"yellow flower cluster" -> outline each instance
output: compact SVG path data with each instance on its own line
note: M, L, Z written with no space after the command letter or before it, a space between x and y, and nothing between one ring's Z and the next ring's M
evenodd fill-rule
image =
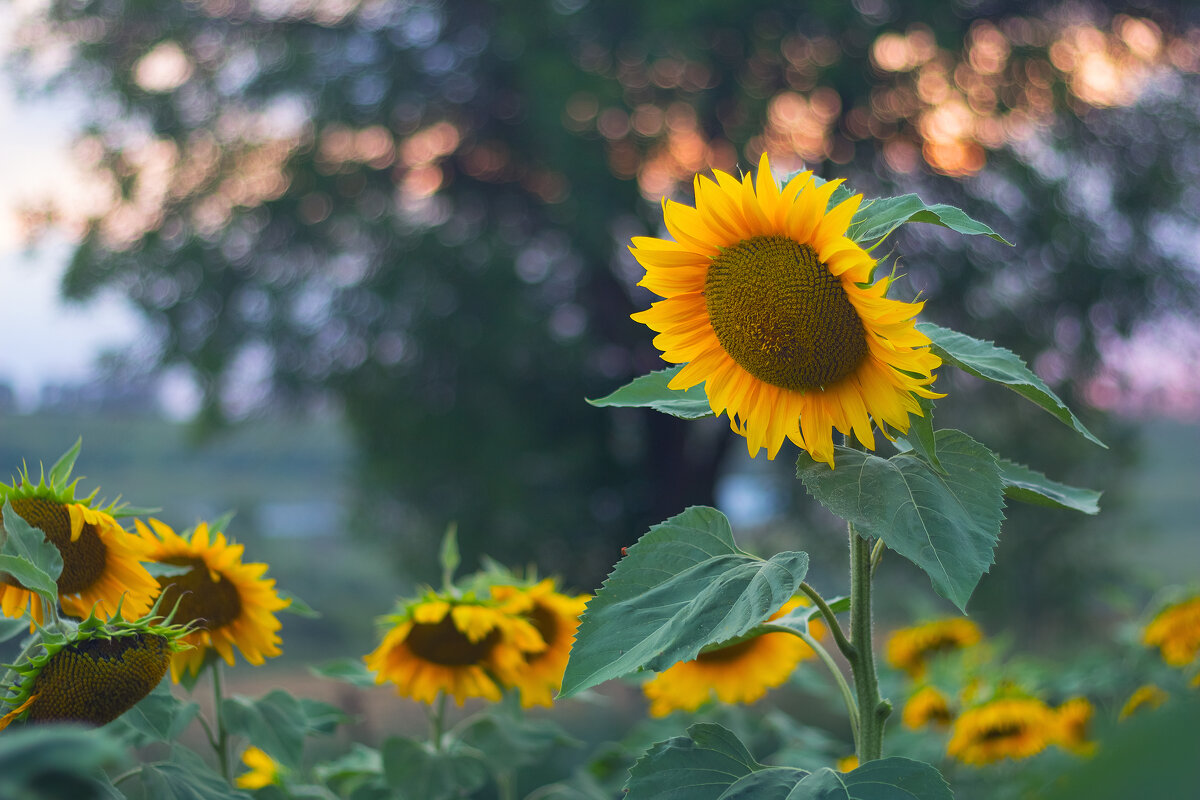
M1038 698L1017 696L998 698L963 712L955 721L947 748L947 754L963 763L974 766L984 766L1006 759L1019 760L1033 757L1052 745L1057 745L1081 755L1091 754L1095 745L1086 739L1086 729L1094 710L1091 703L1084 698L1074 698L1054 709Z
M1175 667L1186 667L1196 660L1200 650L1200 594L1180 602L1172 604L1161 610L1146 627L1143 634L1143 643L1149 647L1158 647L1164 661L1169 665Z
M901 629L892 633L886 644L886 659L891 666L904 671L913 679L919 679L925 674L929 660L940 654L962 649L979 643L983 637L976 624L966 618L957 617L931 621L915 626Z
M427 592L424 597L405 604L400 612L383 618L388 628L379 647L365 657L366 666L376 674L376 683L393 682L399 694L430 705L443 693L454 698L459 705L472 696L498 702L506 688L520 692L522 706L549 705L560 684L579 619L589 598L558 593L554 579L546 579L529 587L512 584L493 585L486 595Z
M661 718L676 710L693 711L713 698L725 703L752 703L763 697L769 689L782 685L800 662L816 657L809 645L792 634L775 632L764 634L702 652L695 660L677 663L643 685L643 690L650 703L650 715ZM777 619L800 607L809 605L807 599L798 597L791 600L769 618ZM824 637L826 629L823 623L814 620L810 625L810 632L818 641Z

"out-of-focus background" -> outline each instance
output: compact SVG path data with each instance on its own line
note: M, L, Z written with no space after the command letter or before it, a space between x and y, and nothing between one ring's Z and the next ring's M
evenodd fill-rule
M583 402L661 365L647 330L628 317L652 301L626 248L630 235L661 235L661 198L689 201L695 172L748 170L766 150L780 176L807 167L872 196L913 191L966 209L1016 246L909 225L891 243L902 292L927 299L926 316L1022 354L1111 447L1101 451L1005 391L946 372L938 425L961 426L990 446L1059 480L1105 490L1100 517L1011 507L996 562L970 609L989 631L1020 630L1023 646L1051 650L1101 638L1108 621L1136 613L1161 582L1195 581L1200 555L1200 426L1200 13L1188 2L1060 3L946 0L734 3L717 0L183 0L21 0L0 21L7 63L0 98L0 470L52 460L82 434L84 487L151 507L177 528L237 508L230 532L288 588L324 613L319 621L288 617L280 669L318 657L361 654L374 645L372 621L397 595L434 578L438 537L456 522L468 569L483 555L561 575L576 590L594 590L621 552L649 526L697 502L721 506L749 549L809 549L818 589L842 592L844 535L792 479L793 453L753 462L722 420L690 424L642 410L597 410ZM888 558L879 595L884 623L952 611L905 562Z

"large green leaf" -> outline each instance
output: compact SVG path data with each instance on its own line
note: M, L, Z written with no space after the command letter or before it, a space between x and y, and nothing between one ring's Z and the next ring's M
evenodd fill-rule
M1004 459L998 459L1006 496L1022 502L1056 508L1079 511L1088 514L1097 514L1099 510L1098 503L1101 493L1097 491L1070 486L1051 480L1042 474L1020 464Z
M484 762L474 755L453 749L434 751L428 744L400 737L391 737L383 743L382 752L383 768L387 783L398 800L446 800L467 796L486 782L488 773Z
M277 689L258 699L235 696L225 699L222 705L222 719L230 733L242 735L282 764L290 768L300 768L304 741L308 735L330 733L332 721L344 719L344 714L331 705L309 700L301 701L285 691Z
M935 768L928 764L903 758L888 758L869 762L844 776L825 767L810 774L790 768L768 768L742 777L728 788L718 800L952 800L953 796L945 781Z
M22 586L35 592L51 603L57 602L58 591L56 582L63 569L62 556L56 547L47 540L44 532L29 525L12 507L11 503L6 498L3 508L3 527L5 535L3 545L0 549L0 572L6 572L15 578Z
M953 800L953 793L937 769L927 763L899 757L891 757L866 763L842 777L852 800Z
M936 591L963 609L982 575L990 568L1003 514L1003 485L994 453L962 432L942 429L936 434L938 457L947 474L939 474L927 462L908 452L887 459L844 447L836 447L836 470L802 452L796 471L810 493L835 514L853 523L861 535L879 539L927 572Z
M668 383L682 367L676 367L650 373L636 379L607 396L586 402L597 407L648 407L682 419L693 419L714 416L702 384L687 390L673 390L668 387Z
M472 719L469 725L459 731L458 738L465 744L480 752L485 760L497 771L533 764L545 759L552 750L559 746L577 746L581 743L569 735L561 726L551 719L527 717L518 706L515 710L506 709L503 704L496 704Z
M929 337L933 345L933 351L945 361L972 375L1007 387L1034 403L1090 441L1102 447L1107 447L1094 436L1050 388L1015 354L990 342L974 338L927 322L917 323L917 329Z
M1011 244L986 225L971 218L958 208L944 204L927 205L915 194L868 200L858 209L846 233L849 238L862 245L880 241L903 224L910 222L920 222L936 224L966 235L984 235L1004 244Z
M735 545L727 518L714 508L694 507L652 528L633 545L592 600L583 615L563 681L562 696L570 696L582 690L645 667L661 671L679 661L693 660L704 646L737 638L768 618L792 597L807 572L808 556L801 552L783 552L766 561L745 553Z
M719 796L719 800L786 800L801 781L811 773L792 767L769 767L739 778Z
M109 796L100 777L105 766L121 766L129 758L117 740L99 730L85 730L71 725L35 725L9 728L0 737L0 798L27 798L41 800L87 800ZM70 794L49 793L48 788L57 784L70 786Z
M763 768L752 757L745 747L731 731L717 724L697 723L687 729L688 737L677 737L656 744L630 769L626 800L715 800L740 778Z
M119 718L106 727L132 746L143 746L152 742L170 742L180 736L199 712L199 705L193 702L185 702L175 697L167 684L160 683L154 690Z
M146 797L156 800L252 800L250 794L234 788L187 748L177 746L172 749L171 761L144 765L141 770L141 779Z

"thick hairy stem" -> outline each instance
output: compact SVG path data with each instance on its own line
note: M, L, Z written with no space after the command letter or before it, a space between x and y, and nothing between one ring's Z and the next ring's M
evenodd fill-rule
M859 735L857 743L857 754L861 764L881 757L884 725L891 711L891 705L880 698L873 650L872 633L871 585L872 569L872 543L859 535L851 523L849 528L851 572L851 643L855 652L851 662L859 710Z

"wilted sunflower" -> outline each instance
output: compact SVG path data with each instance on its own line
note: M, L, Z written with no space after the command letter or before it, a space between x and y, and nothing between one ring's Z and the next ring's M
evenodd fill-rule
M1017 760L1033 757L1051 745L1060 741L1061 724L1056 712L1040 700L1028 696L997 699L963 712L954 722L951 738L947 746L947 754L963 763L976 766L988 765L1007 758Z
M249 664L261 665L266 657L280 656L278 631L282 625L273 613L288 606L290 602L279 597L274 580L264 578L268 564L242 562L243 545L230 543L222 532L211 536L207 523L198 523L189 540L181 537L159 520L151 519L148 527L139 520L136 524L138 534L147 547L150 559L156 562L189 569L182 574L163 577L161 608L175 609L174 620L192 625L193 631L184 639L192 648L175 654L171 660L171 678L177 683L185 670L198 675L209 649L213 649L230 665L234 664L233 648L235 644Z
M800 662L815 657L815 652L803 641L790 633L772 632L703 652L695 659L675 664L643 685L643 691L651 703L649 711L652 716L663 717L675 710L694 711L715 695L720 702L750 704L763 697L769 689L782 685ZM793 598L769 619L775 620L808 603L804 598ZM810 633L818 640L824 637L825 627L819 620L810 623Z
M1186 666L1195 660L1200 650L1200 595L1163 608L1147 626L1143 634L1143 642L1146 646L1159 647L1163 659L1168 665L1176 667Z
M236 784L239 788L248 789L260 789L267 786L280 784L282 776L282 767L266 753L258 747L250 746L242 753L242 761L251 770L236 777Z
M404 604L402 612L384 617L382 621L391 627L379 647L364 658L367 667L376 673L376 683L393 682L399 694L431 705L441 692L454 697L459 705L472 696L493 701L501 700L503 676L514 676L524 667L528 655L542 651L547 646L535 626L522 615L532 607L527 597L517 596L502 603L464 598L451 598L428 593L424 598Z
M664 223L675 241L635 236L631 252L647 272L640 284L665 299L632 316L660 334L653 340L667 362L687 365L670 380L671 389L687 389L702 382L714 414L728 413L733 431L745 436L751 457L764 447L771 459L787 437L814 457L833 466L833 427L874 449L872 419L904 433L909 427L909 414L922 414L916 397L941 397L927 388L941 360L929 350L930 340L915 329L914 318L924 305L886 298L890 277L872 281L876 262L845 233L863 198L857 194L826 210L839 181L819 184L808 171L794 176L780 191L763 154L756 180L715 171L716 181L698 175L695 180L695 208L664 199Z
M1145 708L1154 709L1163 705L1171 696L1160 687L1154 684L1147 684L1139 687L1133 692L1121 709L1118 719L1123 720Z
M124 530L112 515L119 509L114 505L102 506L94 501L96 491L87 497L75 498L76 481L71 481L69 469L47 482L44 472L35 485L26 469L12 485L0 483L0 522L5 501L28 525L41 530L62 556L63 568L57 580L59 602L66 613L75 617L87 617L95 606L102 616L111 617L120 605L123 615L136 619L147 614L160 585L139 562L148 560L147 550L139 540ZM6 617L20 617L28 608L37 624L43 623L43 608L36 595L9 574L0 572L0 609Z
M906 703L902 713L902 722L905 727L915 730L930 724L946 725L953 721L954 714L950 707L950 702L946 695L935 687L927 685L919 689L912 694Z
M149 617L133 622L116 619L105 622L93 614L69 634L43 632L43 653L14 668L20 678L6 702L13 709L0 720L0 731L16 720L31 722L74 722L100 726L112 721L131 708L157 686L166 673L172 654L187 646L180 641L186 632L184 625L162 624L161 618Z
M924 675L928 659L938 654L968 647L981 641L982 635L978 627L968 619L955 617L925 623L893 632L886 642L886 659L891 666L903 670L916 680Z
M515 674L502 676L502 681L517 688L521 695L522 705L527 708L536 705L551 706L554 694L560 687L580 617L589 599L588 595L569 596L557 592L555 580L549 577L528 588L509 585L498 585L491 588L493 597L500 602L514 600L523 595L530 603L529 610L524 613L545 642L545 649L525 654L525 660Z

